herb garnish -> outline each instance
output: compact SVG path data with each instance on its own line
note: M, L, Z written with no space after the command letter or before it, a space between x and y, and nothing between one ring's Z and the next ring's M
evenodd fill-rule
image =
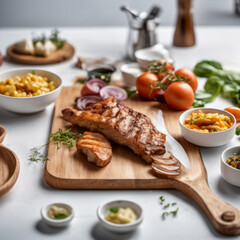
M32 75L36 75L36 71L34 69L31 73Z
M64 213L59 213L54 215L54 219L64 219L68 217L68 215Z
M235 133L238 137L240 134L240 127L239 125L236 129Z
M73 147L74 143L75 145L78 139L71 131L71 128L65 131L64 131L61 129L59 129L59 131L50 135L50 141L52 137L52 141L57 142L57 148L60 149L60 145L61 143L69 148Z
M37 147L35 147L30 150L31 152L30 156L29 156L28 160L34 162L42 162L43 165L44 163L49 159L45 157L40 151L40 149L41 149L47 145L48 144L44 144L44 145Z
M136 93L136 89L128 88L130 87L126 87L124 88L127 93L128 97L132 97L131 96Z
M78 78L75 83L83 84L87 81L86 80L85 78Z
M113 73L96 73L94 77L94 78L98 78L107 83L107 84L110 83L111 79L111 74Z
M170 205L170 203L166 204L163 208L163 209L167 209Z
M59 32L58 30L54 30L51 34L52 35L48 38L44 35L46 34L42 34L42 36L40 37L33 38L33 42L34 46L35 46L37 42L42 42L40 43L45 44L46 41L49 40L58 48L56 49L59 49L63 47L65 43L65 40L61 39L59 36Z
M59 32L58 30L54 30L51 35L49 39L53 43L56 45L57 49L59 49L63 47L65 43L65 40L64 40L60 38L59 37Z
M110 208L109 211L113 213L117 213L119 210L119 208Z
M64 131L61 129L59 129L59 131L50 135L48 143L38 147L35 147L31 149L30 150L31 153L28 159L29 161L36 162L42 162L43 164L49 159L44 156L40 151L43 147L47 146L50 142L56 142L57 144L57 148L60 149L61 145L61 143L69 148L73 147L76 143L79 137L81 137L81 133L79 136L74 135L71 131L71 128L68 129Z
M177 215L179 208L175 209L176 210L166 212L166 211L162 213L162 219L165 220L167 216L172 215L175 217ZM178 204L175 202L173 203L168 203L161 208L164 210L171 207L175 206ZM162 204L166 201L165 200L164 196L161 196L159 197L160 201L160 205L164 205Z

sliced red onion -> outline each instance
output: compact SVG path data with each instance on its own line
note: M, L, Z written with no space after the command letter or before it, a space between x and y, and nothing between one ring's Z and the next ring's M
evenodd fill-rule
M85 110L87 106L88 106L98 101L101 101L102 99L101 97L93 95L89 95L87 96L79 97L76 102L76 106L78 110Z
M164 97L165 91L161 90L158 92L157 92L155 96L156 100L161 101L165 101Z
M89 90L95 94L98 95L100 91L100 89L106 86L106 83L102 80L98 78L93 78L95 79L92 79L86 82L86 85Z
M123 88L116 86L107 86L103 87L100 91L100 96L104 99L109 98L107 97L112 96L116 99L120 101L123 101L127 99L127 93Z

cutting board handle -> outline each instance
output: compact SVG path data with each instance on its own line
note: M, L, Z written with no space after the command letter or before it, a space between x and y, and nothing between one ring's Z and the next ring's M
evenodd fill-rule
M218 198L210 189L206 180L202 178L194 181L185 181L182 186L180 190L184 192L196 201L199 205L204 211L212 223L216 230L222 234L229 235L240 235L240 211L236 208Z

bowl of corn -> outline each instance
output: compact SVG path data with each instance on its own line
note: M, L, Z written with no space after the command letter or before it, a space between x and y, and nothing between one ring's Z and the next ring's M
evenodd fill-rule
M3 72L0 73L0 107L13 112L25 114L33 113L41 111L56 100L60 93L62 85L62 81L59 76L49 71L33 69L16 69Z

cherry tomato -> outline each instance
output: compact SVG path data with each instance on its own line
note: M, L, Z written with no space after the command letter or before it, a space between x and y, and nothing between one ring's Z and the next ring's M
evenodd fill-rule
M178 70L174 73L177 75L181 77L183 77L187 80L188 84L192 87L193 91L195 92L198 86L197 78L196 77L194 73L190 70L185 68L182 68Z
M167 62L164 68L164 69L169 71L170 72L174 71L174 68L172 63Z
M172 82L165 91L164 97L167 104L169 106L174 109L179 110L185 110L189 108L193 103L194 99L194 94L193 90L190 85L184 82Z
M167 62L165 66L164 67L164 71L163 72L159 72L158 75L159 80L161 80L168 75L169 72L173 72L174 70L174 68L172 64Z
M86 84L84 84L81 91L81 96L94 95L99 95L99 93L94 92L89 89Z
M150 84L153 84L151 85L156 86L158 80L159 80L157 75L153 73L149 72L144 72L137 78L136 82L136 86L138 93L141 98L149 100L153 100L158 92L161 90L159 89L152 89ZM150 94L151 92L151 96Z
M227 107L229 108L225 108L224 110L233 114L236 119L236 121L240 121L240 108L236 107Z

